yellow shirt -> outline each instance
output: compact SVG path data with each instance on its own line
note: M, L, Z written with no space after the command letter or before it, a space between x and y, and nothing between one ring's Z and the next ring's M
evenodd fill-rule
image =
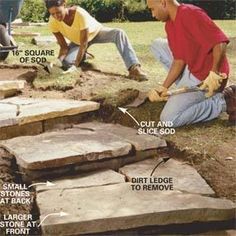
M71 26L70 26L66 24L62 21L57 21L54 17L50 16L49 21L49 27L52 33L56 33L60 32L64 37L68 39L72 42L79 45L80 43L80 31L86 29L90 30L89 31L89 41L91 41L97 34L103 25L100 23L85 10L81 7L77 7L75 15L74 20Z

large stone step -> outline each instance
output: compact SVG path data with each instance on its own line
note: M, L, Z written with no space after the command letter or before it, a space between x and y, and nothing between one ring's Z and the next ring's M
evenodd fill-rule
M55 120L64 117L71 117L80 115L80 114L98 110L101 104L95 102L89 101L83 101L47 99L37 99L18 97L1 100L0 105L0 139L7 139L23 135L29 135L41 133L47 129L47 126L55 126L58 122Z
M56 174L57 170L71 172L70 166L76 165L77 170L80 170L84 168L85 171L103 168L108 168L117 169L126 164L136 162L142 160L155 154L158 148L166 146L166 142L158 137L146 135L138 135L136 130L119 125L106 124L94 122L96 123L86 123L76 126L71 129L44 133L36 136L28 136L20 137L0 142L1 147L2 146L15 156L17 163L23 171L40 172L39 175L48 174L53 174L52 169L54 169ZM32 173L30 174L32 178Z
M136 191L131 189L131 183L122 183L122 178L113 174L116 178L116 185L110 176L110 183L106 181L101 181L101 185L97 180L108 174L101 172L97 178L96 173L92 175L93 181L88 177L77 177L68 184L68 180L54 181L58 186L51 190L40 187L37 188L37 204L39 208L41 221L45 219L41 225L43 234L48 236L51 235L79 235L83 234L132 229L145 226L155 226L198 222L225 221L234 219L235 215L235 206L231 201L202 196L195 194L185 193L178 191ZM68 216L52 216L44 219L50 213L66 212Z

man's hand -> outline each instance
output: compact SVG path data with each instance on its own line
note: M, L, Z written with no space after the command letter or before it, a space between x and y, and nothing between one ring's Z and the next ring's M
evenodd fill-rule
M148 97L151 102L166 101L168 100L168 96L167 93L168 89L166 87L161 86L157 87L158 88L152 90L148 93Z
M208 90L207 94L206 92L206 97L210 97L213 96L214 92L218 90L220 88L223 81L223 80L227 79L227 75L223 74L219 74L219 75L212 71L211 70L208 76L204 81L202 85L200 87L201 90Z

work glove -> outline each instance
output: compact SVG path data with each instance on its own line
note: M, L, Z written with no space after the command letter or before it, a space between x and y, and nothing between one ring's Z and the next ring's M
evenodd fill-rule
M209 97L213 96L214 92L215 92L220 88L222 83L224 79L227 79L227 75L225 74L216 74L215 72L211 71L210 72L208 76L204 81L202 85L200 87L201 90L206 90L208 91L205 96L208 97Z
M55 67L54 66L58 67L62 67L62 61L61 60L57 58L58 59L56 59L51 62L50 63L51 68Z
M148 93L148 97L151 102L167 101L168 99L168 94L167 96L168 89L162 86L158 86L157 88L152 90Z
M67 70L62 73L64 74L70 74L75 72L79 72L79 69L74 65L72 66Z

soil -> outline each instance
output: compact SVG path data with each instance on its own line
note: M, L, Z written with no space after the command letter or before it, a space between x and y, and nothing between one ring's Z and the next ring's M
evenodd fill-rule
M220 155L211 156L207 153L203 154L195 154L190 150L186 150L181 151L177 148L175 144L169 141L169 155L173 158L178 159L189 164L193 166L206 181L212 188L216 192L216 197L229 199L236 202L236 191L235 193L236 185L235 179L236 177L235 173L236 167L236 158L232 158L232 154L231 150L234 145L235 141L233 140L227 143L226 143L220 148ZM229 155L226 154L229 153Z
M14 158L7 152L4 149L0 148L0 193L3 189L3 183L12 183L10 184L19 183L17 184L22 183L22 182L20 178ZM0 204L0 221L4 220L2 219L4 214L8 215L13 214L30 214L33 210L33 204L35 196L35 194L33 191L31 192L32 204L30 205L13 204L9 204L3 205L5 204ZM5 229L0 227L0 235L4 235ZM36 214L33 218L37 218Z

